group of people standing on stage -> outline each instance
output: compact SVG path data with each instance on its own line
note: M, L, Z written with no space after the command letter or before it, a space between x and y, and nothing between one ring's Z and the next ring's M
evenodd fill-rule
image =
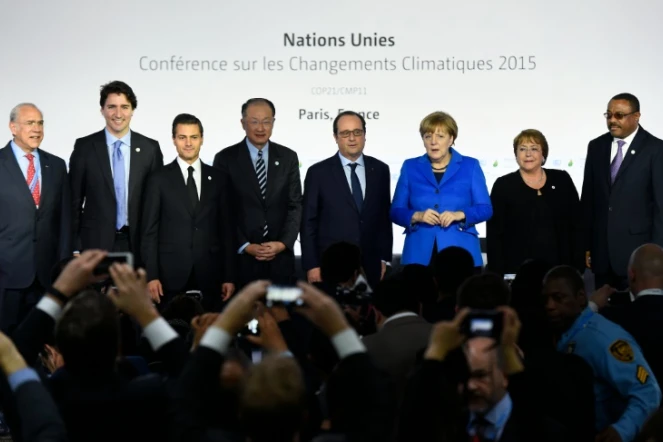
M116 80L101 87L100 108L107 125L103 130L76 140L67 173L65 161L38 148L44 136L44 117L35 104L20 103L11 112L9 125L13 138L0 153L0 271L5 274L0 317L0 329L23 317L50 285L53 265L86 249L133 252L135 263L147 269L150 294L156 303L190 289L202 290L207 308L217 309L238 287L260 278L287 285L295 280L294 242L301 237L302 264L310 282L321 281L320 261L323 250L341 240L360 245L365 276L371 286L381 279L392 260L392 222L402 226L406 235L401 264L429 264L434 253L452 245L468 250L479 268L483 263L476 224L488 221L488 268L500 273L514 273L526 259L541 259L553 264L570 264L579 269L591 265L599 284L607 283L623 288L628 257L637 246L651 241L663 245L663 142L639 126L640 112L638 99L629 93L613 96L604 115L610 132L589 143L581 200L568 173L543 167L550 151L545 136L535 129L524 130L514 138L513 150L520 169L497 180L490 195L478 160L462 155L455 147L459 132L457 122L448 114L436 111L423 119L419 128L426 154L404 161L392 201L388 165L363 153L367 137L366 121L358 112L344 111L333 120L333 136L339 152L309 168L302 192L297 152L271 140L276 112L273 102L263 98L250 99L241 107L241 122L246 139L217 153L212 166L202 163L199 157L204 138L203 123L192 114L179 114L172 123L172 138L178 157L165 167L159 142L129 129L138 102L131 87Z

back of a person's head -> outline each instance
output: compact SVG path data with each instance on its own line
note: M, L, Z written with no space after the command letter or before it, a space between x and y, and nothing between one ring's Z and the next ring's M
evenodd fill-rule
M515 308L533 307L541 305L541 292L545 275L551 270L552 266L545 261L537 260L528 260L521 265L516 276L511 285L511 305Z
M419 298L413 288L409 286L402 273L380 282L373 293L373 303L376 309L381 312L383 316L388 317L392 316L397 313L406 311L419 313Z
M427 266L419 264L408 264L403 267L401 274L401 276L409 288L413 295L417 296L420 302L425 303L431 303L437 301L437 289L431 268Z
M189 325L194 317L201 315L205 312L203 307L198 300L185 294L181 294L173 298L166 306L162 312L162 317L167 321L176 319L180 319Z
M322 253L320 264L321 277L323 281L328 284L341 284L349 281L361 270L361 252L359 246L346 242L339 242L331 245Z
M295 360L289 357L269 356L260 363L252 367L245 384L240 403L240 418L247 437L253 442L293 442L300 429L306 412L306 401L304 380L300 368Z
M457 294L457 304L458 308L468 307L472 309L490 310L502 306L508 305L510 301L510 291L508 286L504 281L502 277L493 273L487 272L480 275L473 276L465 281L460 287Z
M434 278L440 293L449 296L454 296L463 282L476 274L475 266L473 257L466 249L455 246L451 246L443 249L436 254L433 259L433 270Z
M84 375L114 371L118 351L120 335L118 314L114 305L109 298L91 290L86 290L70 300L64 309L55 329L55 342L63 357L66 369L70 372L79 375Z

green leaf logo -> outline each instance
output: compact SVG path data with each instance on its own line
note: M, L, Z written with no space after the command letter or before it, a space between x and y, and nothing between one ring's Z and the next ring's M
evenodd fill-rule
M299 168L303 167L302 166L302 162L299 162Z
M498 163L499 164L497 160L495 160L493 164L493 167L498 167Z
M573 165L573 160L569 160L568 165L570 167L574 166Z

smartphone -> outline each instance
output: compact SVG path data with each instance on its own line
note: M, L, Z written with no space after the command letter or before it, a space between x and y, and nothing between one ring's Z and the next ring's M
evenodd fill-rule
M503 313L495 310L471 310L465 318L461 327L461 333L462 333L469 338L476 337L488 337L496 339L499 342L501 338L503 323Z
M247 328L250 335L259 335L260 333L258 321L257 319L253 319L246 324L246 328Z
M504 281L508 281L506 282L511 283L516 278L516 274L505 274L504 277Z
M105 258L97 265L93 272L94 275L107 275L109 272L109 267L114 263L120 263L127 264L133 268L134 266L134 258L132 252L113 252L107 254Z
M301 299L302 289L292 286L271 286L267 289L266 300L266 306L271 307L275 305L293 306L299 306L303 305L303 301Z

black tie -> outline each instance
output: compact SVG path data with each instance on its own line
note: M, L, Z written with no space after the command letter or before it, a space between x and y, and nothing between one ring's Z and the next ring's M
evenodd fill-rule
M191 205L194 210L199 202L197 189L195 181L193 177L194 168L190 165L188 168L187 189Z
M351 188L353 197L355 201L358 211L361 212L363 203L363 197L362 193L361 186L357 173L356 174L357 163L350 163L351 173Z

